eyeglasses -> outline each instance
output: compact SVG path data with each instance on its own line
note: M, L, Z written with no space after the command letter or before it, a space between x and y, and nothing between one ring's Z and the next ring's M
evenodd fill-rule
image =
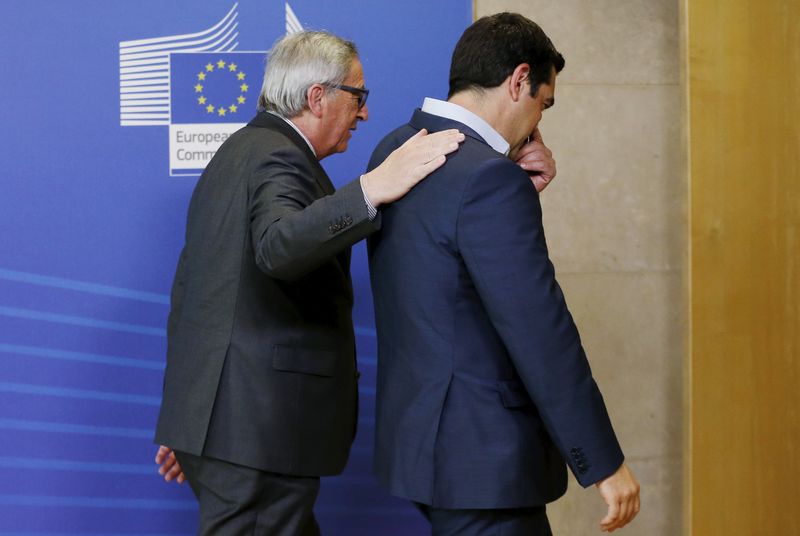
M341 90L350 93L358 98L358 109L363 108L366 103L369 94L369 90L364 88L359 88L351 86L338 84L334 84L324 83L325 86Z

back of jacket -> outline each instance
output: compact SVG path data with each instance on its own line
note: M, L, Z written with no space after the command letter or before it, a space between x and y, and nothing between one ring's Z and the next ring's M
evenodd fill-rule
M302 138L280 118L263 113L223 144L196 186L188 211L186 237L172 290L172 304L168 325L168 350L163 399L155 441L197 455L205 455L264 470L297 475L338 474L344 467L355 430L357 399L354 337L351 319L352 291L349 273L349 245L373 231L359 186L348 185L337 191ZM335 226L331 222L351 222Z
M566 490L565 458L583 486L613 473L622 462L622 455L566 305L547 255L538 196L527 174L463 124L417 111L409 124L388 135L375 150L369 167L376 166L395 148L423 127L432 132L456 127L468 136L463 145L449 160L402 199L383 209L382 231L369 238L369 255L379 343L375 469L380 481L395 495L442 508L510 508L543 504L559 497Z

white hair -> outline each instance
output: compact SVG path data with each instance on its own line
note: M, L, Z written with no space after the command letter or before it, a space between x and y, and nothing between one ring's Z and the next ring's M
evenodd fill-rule
M357 58L358 54L355 44L330 33L322 31L303 31L285 36L276 42L268 53L263 82L258 104L259 108L274 112L286 118L298 116L307 106L307 89L315 83L340 85L349 74L353 60Z

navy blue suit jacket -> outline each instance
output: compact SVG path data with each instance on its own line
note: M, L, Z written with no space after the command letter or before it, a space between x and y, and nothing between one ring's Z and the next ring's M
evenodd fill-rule
M539 197L527 174L467 126L417 110L410 121L384 138L375 150L369 165L371 170L422 127L432 132L456 127L467 135L464 144L449 160L402 199L382 209L382 230L369 238L369 257L378 333L378 370L375 468L380 481L396 496L443 508L505 508L538 505L555 500L566 491L565 460L584 487L612 474L623 463L623 456L550 261L544 237Z

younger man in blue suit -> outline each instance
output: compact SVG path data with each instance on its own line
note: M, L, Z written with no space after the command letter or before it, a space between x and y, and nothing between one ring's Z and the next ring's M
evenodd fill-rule
M394 494L416 502L431 522L434 535L502 534L507 535L551 535L544 506L566 491L565 460L582 486L596 484L609 509L600 527L608 532L627 524L639 511L639 486L626 464L547 253L538 194L552 175L555 165L536 128L543 111L554 104L555 75L564 67L564 60L538 25L520 15L504 13L480 19L465 31L452 57L448 102L428 98L407 124L389 134L377 147L370 163L370 170L419 130L437 131L456 128L468 136L461 149L426 181L383 211L383 229L370 238L370 263L378 332L379 355L375 467L380 481ZM539 156L527 156L529 175L514 163L522 148Z

